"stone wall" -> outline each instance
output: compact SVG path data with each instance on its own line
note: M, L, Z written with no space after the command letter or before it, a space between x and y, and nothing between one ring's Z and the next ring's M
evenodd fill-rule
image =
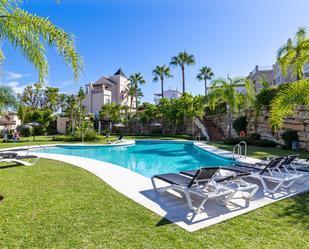
M210 120L218 127L223 131L225 137L228 137L228 130L227 115L223 113L222 114L218 114L206 116L207 119ZM237 135L235 131L232 126L231 132L232 136L232 137L236 137Z
M305 106L299 106L293 115L287 117L284 121L284 125L283 129L273 134L268 124L268 120L269 114L267 110L262 110L257 120L257 124L255 124L255 111L253 110L249 113L247 117L248 125L248 133L256 132L260 134L264 138L275 140L280 144L283 144L283 140L281 138L281 134L287 129L291 129L297 131L299 136L300 143L301 149L309 150L309 109Z

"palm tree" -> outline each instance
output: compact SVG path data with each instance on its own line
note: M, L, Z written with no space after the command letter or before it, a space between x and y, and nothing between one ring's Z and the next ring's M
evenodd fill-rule
M133 101L135 96L136 96L135 92L136 92L135 86L130 83L129 83L126 88L124 93L126 93L124 94L130 98L130 109L132 112L133 108Z
M228 77L227 79L221 78L212 81L209 93L208 103L210 108L215 109L216 105L220 103L225 103L227 112L228 135L228 137L231 137L232 119L232 113L238 111L243 98L243 96L237 91L237 87L241 87L245 86L245 78L232 78Z
M11 88L7 86L0 86L0 115L6 108L15 106L16 104L16 99L15 94L12 88Z
M153 77L154 75L153 81L156 82L160 79L161 85L161 97L164 98L164 78L169 78L174 77L171 75L170 68L168 66L164 65L160 66L159 65L152 71Z
M140 74L142 73L134 73L136 74L131 74L129 78L129 80L134 88L135 88L135 93L136 109L137 113L138 111L138 102L139 94L140 88L139 90L139 85L141 85L145 84L145 81L142 75Z
M182 71L182 77L183 93L185 93L185 66L195 65L195 60L194 55L191 55L189 54L185 51L182 52L178 52L180 53L178 55L171 58L170 64L174 66L180 66Z
M274 99L271 104L269 123L273 130L276 131L282 127L284 118L288 115L293 114L293 112L298 105L306 104L309 108L309 79L303 79L288 85L284 89L280 90Z
M210 67L205 66L200 69L198 74L197 75L197 79L200 81L204 81L205 83L205 96L207 96L207 91L208 89L207 84L207 80L211 80L214 76L214 74L211 69Z
M72 135L76 134L75 133L75 126L76 116L78 112L78 102L74 94L70 94L72 95L67 95L66 104L66 113L69 117L70 123L70 130Z
M296 78L298 80L302 79L304 75L304 65L308 62L309 58L309 41L305 27L300 27L296 33L295 42L293 43L292 39L288 39L287 43L281 47L278 51L277 58L283 75L287 77L287 72L290 67L293 74Z
M45 80L48 73L48 63L45 54L45 49L44 45L47 44L48 46L55 47L59 54L59 55L63 57L65 63L71 67L73 71L75 80L77 80L83 64L81 58L76 51L73 36L63 31L62 29L55 26L46 18L40 17L32 14L19 8L19 4L23 4L23 1L13 0L2 0L0 3L0 26L1 44L5 41L9 42L14 48L18 48L29 62L33 64L39 72L39 82L43 82ZM0 51L0 63L5 59L4 53L1 46Z

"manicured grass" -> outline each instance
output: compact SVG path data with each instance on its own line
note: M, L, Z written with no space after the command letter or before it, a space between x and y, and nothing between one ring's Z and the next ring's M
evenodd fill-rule
M23 166L15 167L6 167L10 165L0 167L0 192L5 198L0 204L0 248L307 248L309 244L309 194L305 194L279 202L214 226L192 233L187 232L132 201L116 191L92 174L81 169L61 162L40 159L35 166L27 167Z
M267 157L274 156L283 156L293 154L299 154L301 158L309 158L309 152L303 152L305 151L298 152L294 152L290 150L283 150L279 148L272 148L262 147L252 146L248 146L248 156L254 157L256 158L263 159ZM231 145L226 145L220 142L209 142L208 144L212 145L225 150L232 151L233 151L233 146Z
M0 141L0 149L8 148L12 148L20 146L38 145L55 144L67 144L82 143L80 142L81 141L77 142L53 141L53 136L37 136L34 141L32 137L22 138L21 141L17 142L9 142L5 143ZM150 139L158 140L156 139L163 140L169 140L178 139L180 140L185 139L190 137L188 136L179 136L175 137L171 136L125 136L125 139L130 140L142 139L143 140L152 140ZM108 142L104 136L99 136L99 140L88 142L84 142L87 144L104 144L108 143ZM120 136L113 136L109 137L109 141L114 141Z

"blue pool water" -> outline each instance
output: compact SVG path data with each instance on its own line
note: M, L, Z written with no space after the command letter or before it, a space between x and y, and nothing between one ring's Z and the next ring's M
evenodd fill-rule
M199 169L197 168L208 166L227 166L232 164L232 161L215 155L195 147L192 143L169 142L159 141L161 142L147 141L137 141L135 145L123 146L59 146L36 150L36 152L58 154L71 155L95 159L114 164L127 168L147 177L150 177L156 174L175 172L175 173L184 170Z

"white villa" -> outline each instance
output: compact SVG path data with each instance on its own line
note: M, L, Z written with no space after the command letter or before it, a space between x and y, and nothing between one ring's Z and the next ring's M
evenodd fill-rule
M88 111L97 115L101 109L102 105L113 102L123 105L131 106L130 97L126 93L126 88L129 83L128 79L120 68L113 76L103 76L93 83L92 82L86 85L85 86L86 97L84 101L84 105ZM132 108L135 108L135 102L133 99Z
M18 118L17 113L13 112L9 112L7 113L2 115L0 119L0 130L4 130L3 129L10 131L8 130L16 130L16 127L20 125L21 124L21 120Z
M165 90L164 93L164 98L171 99L177 99L181 97L182 93L177 89L176 90L168 89L170 90ZM162 96L161 95L163 94L159 93L161 94L154 94L155 96L154 100L156 105L158 105Z

